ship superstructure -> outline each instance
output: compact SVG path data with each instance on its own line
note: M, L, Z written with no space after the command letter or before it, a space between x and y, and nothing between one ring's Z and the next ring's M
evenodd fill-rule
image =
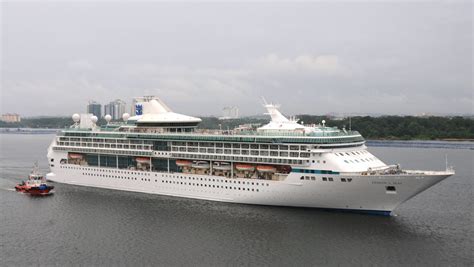
M402 170L399 165L387 165L367 150L364 138L356 131L348 131L322 125L303 125L292 119L288 119L280 113L276 105L264 103L272 122L255 130L222 131L218 130L196 130L201 119L175 113L157 97L144 97L135 102L135 116L124 115L124 124L108 124L102 127L81 128L78 116L74 117L76 123L68 129L63 130L55 137L48 150L51 172L46 176L49 180L62 183L218 201L251 204L309 207L351 210L390 214L398 205L453 174L453 170L433 171Z

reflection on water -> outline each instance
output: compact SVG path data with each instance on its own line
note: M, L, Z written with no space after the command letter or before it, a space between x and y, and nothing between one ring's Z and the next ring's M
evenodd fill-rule
M473 237L471 216L468 210L472 210L472 150L456 150L371 147L373 153L389 162L400 162L404 167L430 169L444 169L444 154L449 153L451 161L456 167L457 174L402 205L396 211L397 216L387 217L325 211L314 209L275 207L231 204L57 184L53 196L45 198L32 198L10 190L14 185L28 174L34 161L38 159L45 172L47 163L45 157L47 145L53 136L2 136L0 192L0 261L6 265L24 265L41 263L45 265L71 265L80 263L86 265L291 265L379 264L442 265L472 264L471 246ZM24 257L25 253L33 253L36 257Z

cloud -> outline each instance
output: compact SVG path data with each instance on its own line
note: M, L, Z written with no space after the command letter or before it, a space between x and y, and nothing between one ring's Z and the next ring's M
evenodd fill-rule
M73 60L68 62L67 65L69 68L73 70L84 71L92 70L94 67L90 61L82 59L76 59L78 60Z
M412 88L417 88L418 84L406 83L396 75L373 79L380 73L384 75L391 67L381 67L377 69L370 69L370 76L363 72L363 65L358 61L343 60L337 55L317 55L303 54L292 57L285 57L275 54L269 54L249 61L245 64L229 67L194 67L154 63L114 64L92 64L87 60L74 60L66 63L67 68L47 75L25 79L9 75L3 84L2 104L9 106L9 110L28 115L49 115L67 114L84 111L88 100L96 100L103 104L119 97L129 103L133 97L144 95L158 95L175 111L192 115L219 115L224 106L239 106L242 115L261 114L260 97L265 96L270 101L281 102L285 114L323 114L329 112L349 113L354 112L399 113L402 106L411 106L410 112L415 113L428 110L432 105L456 101L459 97L449 100L438 99L434 94L429 101L419 102L427 96ZM455 104L464 107L472 106L472 98L461 101ZM46 103L38 110L37 101ZM5 99L16 100L5 103ZM16 103L14 108L8 103Z
M299 55L293 58L287 58L281 57L275 54L270 54L260 59L255 63L256 67L272 72L306 72L315 74L330 75L343 74L347 69L340 65L338 56L334 55L311 55L307 54Z

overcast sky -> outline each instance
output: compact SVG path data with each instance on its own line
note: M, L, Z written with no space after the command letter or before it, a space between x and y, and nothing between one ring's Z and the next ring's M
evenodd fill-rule
M221 115L223 106L238 106L242 115L263 114L260 96L280 104L285 114L367 113L386 114L420 114L473 113L473 2L391 2L242 3L238 4L131 2L103 2L41 2L1 2L1 113L15 112L25 116L48 115L69 115L75 112L84 112L88 99L104 103L119 98L129 103L134 96L159 95L174 111L191 115Z

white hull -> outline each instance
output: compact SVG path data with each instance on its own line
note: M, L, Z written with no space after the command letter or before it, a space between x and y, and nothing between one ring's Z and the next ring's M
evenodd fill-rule
M328 175L311 175L314 180L301 180L300 177L305 174L292 173L283 181L264 180L240 178L231 179L220 176L201 175L180 173L167 173L136 171L121 169L89 167L67 164L63 164L52 168L52 172L47 175L47 179L54 182L94 187L147 193L207 200L248 204L285 206L306 207L366 211L380 213L388 215L400 204L451 175L451 172L428 172L424 174L376 175L329 175L334 181L323 181L322 177L328 177ZM396 192L390 192L386 190L386 186L396 186ZM341 178L352 178L351 182L342 182Z

